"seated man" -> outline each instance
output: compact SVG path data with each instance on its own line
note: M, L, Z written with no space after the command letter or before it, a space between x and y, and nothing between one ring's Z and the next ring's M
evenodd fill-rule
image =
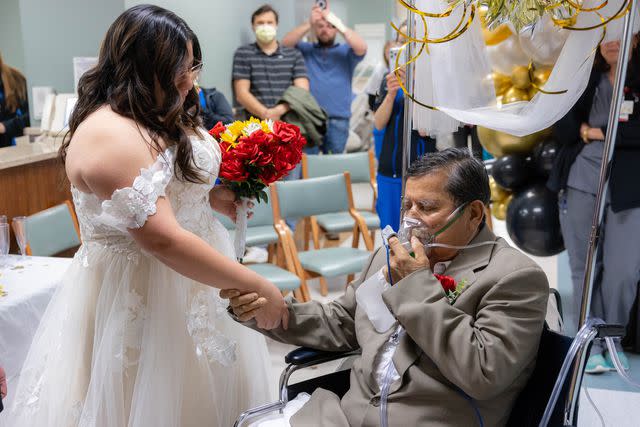
M389 261L384 247L374 254L358 280L349 286L344 295L330 303L288 301L290 318L287 326L261 333L282 342L329 351L363 350L351 369L350 389L341 400L331 392L319 388L290 421L292 426L380 426L382 417L386 417L390 426L505 426L515 400L527 382L534 368L549 295L548 283L544 272L530 259L493 234L484 223L485 207L490 198L488 178L482 162L470 156L467 149L447 149L418 159L409 167L404 204L405 217L420 221L426 226L411 239L412 255L394 238L390 239ZM248 326L257 328L251 319L262 302L250 295L240 295L235 291L220 294L230 298L236 316ZM391 321L383 322L385 312L372 312L361 297L366 286L374 286L376 277L389 280L392 286L380 287L383 311L388 310ZM434 243L468 248L457 249L429 246Z

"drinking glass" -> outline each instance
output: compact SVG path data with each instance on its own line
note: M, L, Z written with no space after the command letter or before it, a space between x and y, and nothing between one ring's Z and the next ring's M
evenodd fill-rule
M0 224L7 224L7 216L5 215L0 215Z
M27 226L27 222L26 224L27 217L23 216L13 217L12 224L17 243L20 249L21 254L23 259L26 255L26 251L28 243Z
M9 224L5 223L0 223L0 267L4 267L6 263L6 259L9 251L10 243L10 233Z

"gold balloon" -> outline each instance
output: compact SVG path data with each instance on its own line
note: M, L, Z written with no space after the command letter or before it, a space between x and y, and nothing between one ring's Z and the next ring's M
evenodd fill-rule
M478 126L477 128L479 140L484 148L495 157L499 157L510 154L522 153L525 154L530 152L537 144L551 135L551 129L543 130L533 134L522 137L513 136L509 134Z
M548 68L536 68L533 72L533 82L538 86L543 86L547 81L552 71L552 69Z
M528 90L528 95L530 100L539 92L538 89L532 86Z
M504 24L499 26L495 29L491 30L483 26L482 31L483 37L486 45L491 46L496 45L501 43L507 39L513 34L508 25Z
M490 176L489 181L491 193L491 200L493 203L500 202L504 201L511 193L507 190L497 184L492 176Z
M495 88L496 96L501 96L505 94L512 85L511 79L509 76L496 72L489 74L488 78L492 80Z
M491 211L494 217L500 220L505 220L507 215L507 210L510 203L513 198L513 196L511 193L504 201L493 203L491 207Z
M511 87L502 97L502 103L505 104L523 101L529 101L529 94L527 90L519 89L515 87Z
M527 66L517 66L513 68L511 79L514 87L523 90L527 90L531 85L531 81L529 73L529 70Z

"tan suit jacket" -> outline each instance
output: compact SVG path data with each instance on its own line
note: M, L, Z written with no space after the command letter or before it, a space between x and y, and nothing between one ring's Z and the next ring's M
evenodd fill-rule
M484 227L472 242L497 241L497 245L479 247L462 251L451 262L445 274L454 277L456 281L467 280L467 285L452 306L449 302L440 284L429 269L420 270L405 278L383 293L383 301L406 331L393 357L400 379L391 386L388 407L389 426L479 426L474 406L478 409L485 426L505 426L512 406L532 373L543 326L549 293L547 278L538 265ZM352 366L350 389L342 400L327 390L317 390L309 401L291 420L291 426L372 427L380 425L380 391L374 377L374 359L395 328L383 333L377 332L362 309L356 305L355 291L362 282L386 264L386 251L379 250L372 257L359 279L348 287L344 295L330 303L288 301L291 315L288 330L278 329L262 333L282 342L324 350L339 351L361 348L362 352Z

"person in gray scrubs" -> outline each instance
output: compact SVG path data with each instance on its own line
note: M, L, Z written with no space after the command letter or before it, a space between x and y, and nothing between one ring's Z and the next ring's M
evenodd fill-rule
M556 160L556 166L548 184L549 189L558 191L561 227L570 262L574 295L574 312L579 313L587 254L604 147L604 142L613 92L614 76L620 50L620 41L601 43L589 84L584 94L569 114L554 126L556 137L563 145ZM604 223L601 250L599 254L590 316L600 318L608 323L627 325L640 281L640 187L636 184L640 165L640 130L639 126L640 58L636 34L625 90L625 102L620 120ZM613 369L612 359L600 341L594 343L586 368L587 373L602 373ZM628 361L618 343L618 353L624 365L628 368Z

